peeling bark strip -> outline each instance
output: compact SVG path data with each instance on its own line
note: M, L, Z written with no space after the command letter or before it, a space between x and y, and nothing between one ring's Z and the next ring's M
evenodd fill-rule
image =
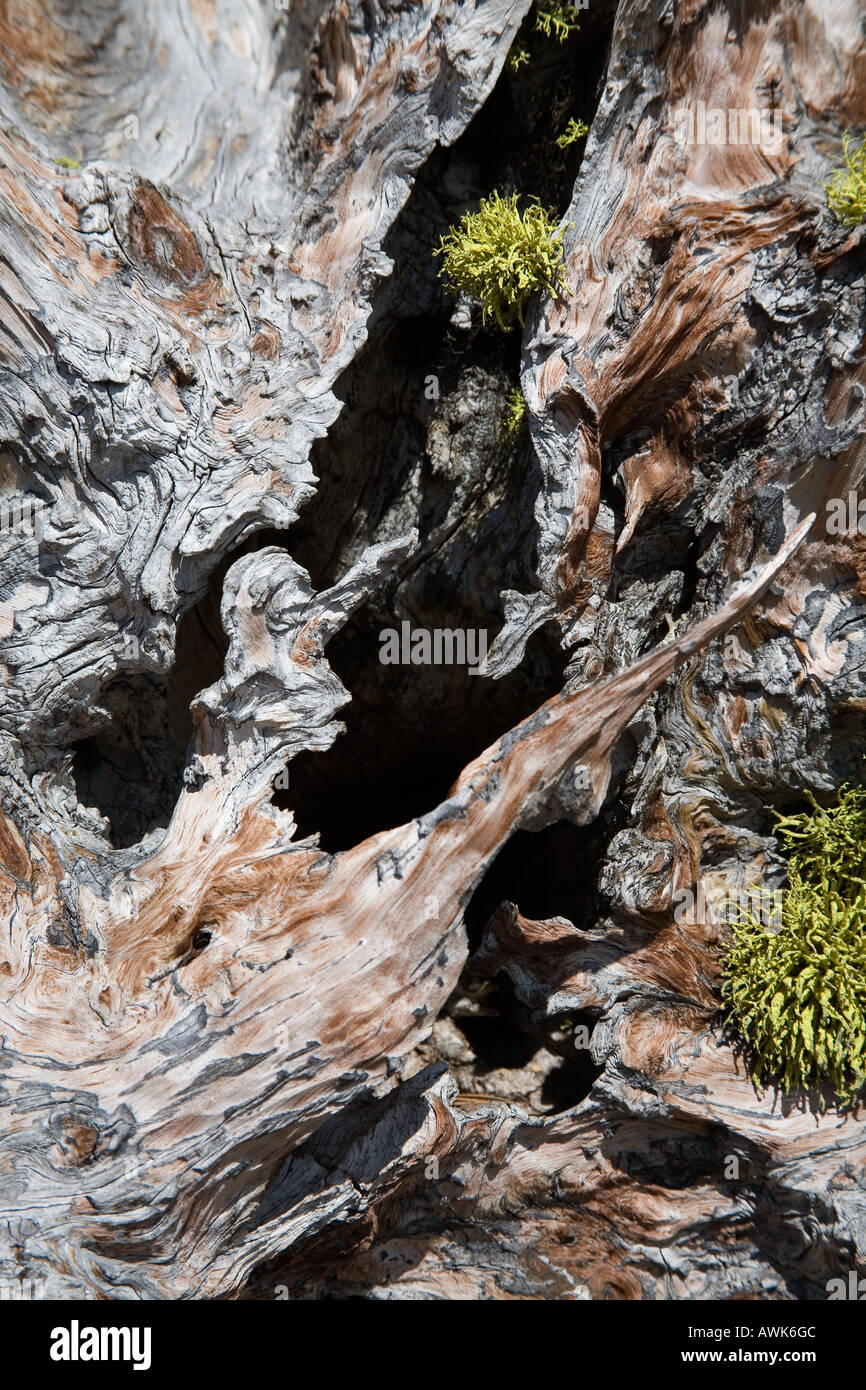
M263 5L109 0L74 16L57 0L12 2L0 14L0 510L2 807L0 837L0 1290L28 1281L49 1298L314 1298L333 1293L461 1298L818 1296L864 1258L863 1118L809 1112L809 1097L759 1096L715 1023L723 928L695 905L782 880L766 810L859 775L863 732L864 242L827 215L823 190L845 129L863 127L864 36L855 0L771 0L760 6L637 0L585 10L580 40L604 72L583 163L564 185L569 295L536 297L520 352L532 441L505 455L495 408L503 359L432 284L434 232L484 192L479 121L502 99L526 129L495 176L533 194L543 120L578 99L567 52L509 75L503 65L530 7L524 1ZM273 791L288 766L341 755L339 710L381 709L408 689L418 765L456 713L467 676L491 710L481 739L457 738L459 776L409 813L397 808L332 852ZM484 663L380 661L378 638L342 679L366 612L379 632L484 636ZM567 836L560 909L535 911L557 885L513 867L552 831ZM551 695L531 662L551 619L569 665ZM494 1019L522 1060L484 1059L483 1026ZM509 566L538 535L522 590ZM349 489L352 521L316 500Z

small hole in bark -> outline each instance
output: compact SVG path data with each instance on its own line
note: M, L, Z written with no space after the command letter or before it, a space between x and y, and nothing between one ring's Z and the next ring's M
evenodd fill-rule
M222 676L227 643L218 617L223 575L213 579L204 598L181 618L177 630L174 665L164 676L129 670L115 677L99 697L99 706L109 715L101 730L74 744L73 775L80 804L97 809L110 822L109 840L116 849L135 845L148 831L167 826L180 793L193 726L189 704L196 693Z
M110 716L98 732L75 743L72 771L80 804L97 809L110 822L109 840L114 848L131 847L150 831L167 826L183 786L183 774L195 726L189 706L195 695L222 677L228 645L219 615L226 570L242 555L272 545L285 546L286 532L269 529L255 533L222 559L212 575L205 596L180 618L176 635L174 664L163 676L128 670L115 677L99 697L99 704Z
M561 1113L572 1108L587 1096L603 1068L593 1062L588 1051L583 1050L575 1053L572 1058L565 1058L546 1077L541 1090L541 1101L553 1113Z
M484 1004L487 1009L496 1010L495 1015L462 1017L458 1020L460 1029L466 1038L482 1070L496 1070L502 1068L514 1070L527 1066L538 1049L539 1039L530 1032L522 1029L516 1015L528 1017L528 1013L516 1000L512 983L505 974L497 978L495 993L485 995Z
M444 800L462 768L561 689L565 660L553 631L536 632L520 668L498 682L469 674L466 666L418 666L382 665L379 661L381 618L362 611L327 647L327 656L333 670L352 694L352 702L340 712L347 729L326 753L303 752L289 764L289 788L274 791L273 804L294 811L298 839L318 831L322 847L332 853L349 848L377 832L399 826L433 809ZM435 625L454 628L460 625L445 617Z
M223 676L228 645L219 615L225 574L238 557L270 545L285 546L286 531L257 531L224 557L215 569L203 598L186 612L178 622L174 664L162 677L129 669L113 679L100 696L99 704L109 715L100 732L75 742L72 770L79 802L97 809L108 821L108 839L115 849L126 849L151 831L168 825L183 786L183 772L195 728L189 706L194 696Z
M504 900L515 903L522 915L538 921L560 916L583 928L594 926L605 914L598 890L598 878L609 842L624 817L624 810L615 801L589 826L577 826L563 820L536 832L518 832L504 845L477 888L467 909L466 920L471 950L478 949L489 918Z
M588 1041L600 1015L597 1009L571 1010L555 1018L540 1016L519 999L511 978L502 970L493 980L473 977L471 961L451 1005L455 1024L476 1056L472 1066L481 1089L490 1073L519 1072L531 1065L548 1067L547 1074L533 1082L531 1072L520 1080L526 1104L542 1113L560 1113L574 1107L587 1096L603 1068L594 1063L587 1047L576 1048L577 1027L584 1029ZM467 1010L470 999L484 1011L475 1015Z
M190 945L193 952L197 953L203 951L211 941L213 937L212 931L209 928L201 927L195 930L192 936Z

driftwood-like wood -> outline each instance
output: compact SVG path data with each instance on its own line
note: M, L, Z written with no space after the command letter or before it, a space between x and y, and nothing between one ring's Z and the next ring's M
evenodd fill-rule
M865 43L857 0L770 0L758 5L632 0L586 12L585 41L604 74L566 220L568 295L534 300L519 353L530 440L507 453L495 415L501 367L467 304L446 302L434 281L435 228L475 197L482 142L467 128L494 100L527 101L503 64L529 7L524 0L292 3L12 0L0 10L2 585L2 816L0 828L0 1282L37 1281L48 1298L380 1297L509 1298L812 1296L864 1257L864 1121L801 1097L758 1094L716 1019L723 933L699 908L674 916L681 890L782 881L765 808L842 782L862 754L864 538L826 532L827 503L860 486L864 471L864 235L833 224L823 190L845 129L863 127ZM457 718L494 723L513 695L529 713L478 741L452 786L410 818L395 812L345 846L328 847L273 790L316 755L341 765L341 723L359 698L403 739L374 651L356 692L329 658L364 615L423 623L447 578L499 635ZM601 828L596 859L586 849L587 908L540 918L507 897L487 918L471 956L465 917L506 845L557 826ZM695 105L780 111L781 146L682 144L676 113ZM525 1066L485 1066L466 1025L506 983L510 1014L538 1046ZM432 682L409 699L420 748L455 709ZM542 638L562 653L563 675L546 699L532 664ZM579 1066L588 1079L563 1107L544 1101L545 1079ZM401 331L422 340L420 380ZM590 1033L579 1060L569 1029ZM442 375L442 399L419 383Z

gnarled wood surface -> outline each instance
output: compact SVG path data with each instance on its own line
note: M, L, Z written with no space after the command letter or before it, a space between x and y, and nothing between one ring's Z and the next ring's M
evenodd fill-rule
M9 1L0 8L3 516L38 504L38 524L0 528L3 796L0 855L0 1280L40 1279L48 1297L696 1298L824 1296L826 1280L864 1260L863 1120L800 1096L758 1095L716 1019L724 933L699 910L674 918L680 890L782 881L766 809L855 775L863 750L863 537L826 533L827 505L864 477L864 239L831 221L823 192L845 129L866 125L866 43L856 0L625 1L586 12L575 51L538 53L528 74L503 69L528 7L524 0L253 4L230 0ZM501 347L435 283L435 236L495 179L534 193L533 175L563 187L569 295L535 300L518 354L530 439L507 449L497 416L519 344ZM372 633L389 623L457 627L498 627L487 677L407 667L391 687ZM701 100L709 107L780 111L782 146L682 144L676 112ZM586 152L538 161L565 90L595 102ZM534 871L542 845L555 845L553 879ZM388 789L398 762L416 802ZM273 795L286 764L294 797Z

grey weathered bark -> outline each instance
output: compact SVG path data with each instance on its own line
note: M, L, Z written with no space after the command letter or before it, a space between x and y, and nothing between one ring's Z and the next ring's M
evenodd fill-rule
M864 38L855 0L741 4L628 0L587 13L584 39L605 77L566 219L570 295L535 301L519 354L532 442L507 451L496 418L509 364L461 304L454 315L434 283L435 230L475 197L499 156L467 128L497 101L524 126L497 177L545 180L534 141L544 135L556 171L547 80L574 81L574 60L542 54L529 74L502 74L526 2L345 4L91 0L70 10L51 0L10 0L2 12L2 413L5 513L39 502L38 520L0 533L4 620L0 1157L0 1278L42 1280L50 1297L314 1297L343 1290L379 1297L802 1297L864 1254L863 1121L755 1090L716 1024L721 935L699 912L674 920L678 889L779 879L765 806L841 782L862 749L862 536L825 534L826 505L863 477L863 235L834 227L822 191L845 127L863 125ZM469 952L465 915L502 848L559 826L585 880L562 913L536 913L507 889ZM418 671L394 700L371 633L388 619L454 627L459 612L500 628L487 679ZM675 113L695 104L782 112L783 146L682 144ZM421 806L369 793L377 768L406 757L414 729L419 762L466 762L453 785L417 776ZM472 1026L500 1011L502 1029L531 1043L518 1065L487 1063ZM359 701L384 744L359 750L360 782L334 715ZM285 764L300 769L291 810L272 787ZM342 779L372 806L333 814ZM317 814L332 816L333 845L306 831ZM426 375L442 378L444 396L426 401ZM577 1062L569 1028L592 1032ZM192 702L195 738L187 751L183 710ZM208 606L219 593L226 648ZM340 680L328 644L358 679Z

